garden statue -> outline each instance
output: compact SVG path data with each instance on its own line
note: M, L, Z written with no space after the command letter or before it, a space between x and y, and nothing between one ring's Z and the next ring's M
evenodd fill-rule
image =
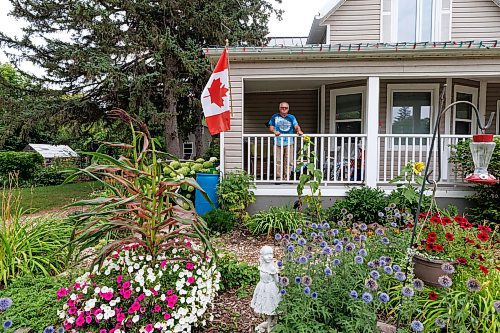
M280 293L277 285L278 283L278 272L276 267L273 262L273 247L265 245L261 248L260 253L259 264L260 280L255 289L251 303L251 306L257 314L263 314L267 316L267 321L262 323L256 327L256 332L270 332L276 323L276 313L275 311L280 301Z

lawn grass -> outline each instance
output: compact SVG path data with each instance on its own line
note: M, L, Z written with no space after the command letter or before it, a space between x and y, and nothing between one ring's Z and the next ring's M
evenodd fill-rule
M99 188L98 182L82 182L80 183L76 183L53 186L49 186L28 188L24 188L20 189L21 201L21 207L32 212L51 210L64 207L66 205L79 200L89 198L89 195L94 191Z

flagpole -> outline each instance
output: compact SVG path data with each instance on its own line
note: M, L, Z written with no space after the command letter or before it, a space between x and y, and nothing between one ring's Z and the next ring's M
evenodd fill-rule
M220 171L222 175L222 177L220 177L220 182L224 176L225 172L225 132L220 132L219 135L220 157ZM227 56L228 66L227 71L228 69L228 79L229 95L231 118L233 115L233 108L232 101L231 80L229 67L229 56ZM225 41L225 47L227 53L228 51L229 41L227 38Z
M225 47L227 54L227 58L228 66L227 71L228 69L228 82L230 97L230 107L231 117L233 117L233 113L232 94L231 83L230 68L230 64L228 51L229 41L227 38L225 41L226 42Z

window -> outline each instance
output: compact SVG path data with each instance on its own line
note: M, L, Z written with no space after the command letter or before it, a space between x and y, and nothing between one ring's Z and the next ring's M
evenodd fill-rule
M472 106L465 104L459 104L454 107L454 123L453 128L454 134L459 135L470 135L476 133L476 118ZM477 88L456 85L455 88L454 101L467 101L472 103L477 106L477 98L478 92Z
M437 108L435 104L435 96L438 96L439 85L430 85L415 84L411 85L388 85L388 112L387 123L388 133L397 134L431 134L431 125L433 117L433 110ZM420 144L420 139L409 139L403 142L410 144ZM395 144L399 144L399 139L395 138ZM422 144L426 144L426 140L422 140Z
M193 142L184 142L183 145L183 158L186 159L191 159L193 155L194 151L194 147Z
M338 134L359 134L363 132L364 98L364 93L365 87L355 87L351 88L331 90L330 123L330 132Z
M434 6L434 0L394 0L394 13L393 18L394 22L393 27L394 31L393 34L398 42L415 42L429 41L433 40L433 34L434 22L433 18Z

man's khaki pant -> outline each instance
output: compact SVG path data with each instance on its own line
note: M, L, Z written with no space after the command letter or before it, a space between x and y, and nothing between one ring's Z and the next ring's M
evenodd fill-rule
M276 166L275 170L276 180L289 180L290 174L293 169L292 163L294 156L294 145L292 144L287 146L276 146Z

